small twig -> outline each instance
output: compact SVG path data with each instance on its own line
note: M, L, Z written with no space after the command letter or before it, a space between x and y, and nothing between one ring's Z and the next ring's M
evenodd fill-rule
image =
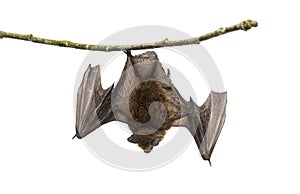
M234 31L241 30L247 31L253 27L258 27L258 22L251 20L246 20L234 25L224 28L219 28L219 29L201 36L193 38L180 40L170 41L167 39L157 42L141 44L125 45L99 45L85 44L77 43L65 40L55 40L37 37L30 34L26 34L28 35L0 31L0 38L9 38L16 39L38 43L43 44L59 46L85 50L102 51L108 52L111 51L124 51L129 50L150 49L164 47L180 46L194 44L198 44L203 41Z

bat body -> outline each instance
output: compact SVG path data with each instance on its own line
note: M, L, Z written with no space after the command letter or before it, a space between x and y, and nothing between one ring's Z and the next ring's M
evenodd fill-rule
M210 160L211 154L218 138L225 120L226 96L226 92L222 93L211 92L205 103L200 108L191 98L190 101L185 101L172 83L168 73L166 74L155 52L147 52L134 56L127 50L127 60L118 83L104 90L101 85L100 70L100 66L93 67L89 66L85 73L77 95L76 126L76 136L81 139L98 128L100 126L111 121L118 121L126 123L133 134L128 138L129 142L139 144L137 145L143 149L145 153L149 153L163 138L167 131L173 126L184 126L191 132L197 145L203 159Z

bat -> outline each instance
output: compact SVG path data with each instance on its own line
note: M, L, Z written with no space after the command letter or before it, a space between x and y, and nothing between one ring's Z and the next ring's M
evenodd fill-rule
M77 98L76 121L76 137L80 139L83 138L104 124L113 121L119 121L127 124L132 134L127 140L138 145L145 153L149 153L156 146L161 142L166 133L171 127L182 126L188 129L192 135L203 159L210 161L211 155L221 131L225 120L225 112L227 100L227 92L220 93L211 91L203 105L199 107L191 98L188 102L183 98L173 84L170 78L170 72L165 72L155 52L150 51L137 55L133 56L130 51L124 51L127 55L127 59L120 78L117 84L113 85L106 89L102 89L100 73L100 66L91 67L90 64L84 74L81 84L78 89Z

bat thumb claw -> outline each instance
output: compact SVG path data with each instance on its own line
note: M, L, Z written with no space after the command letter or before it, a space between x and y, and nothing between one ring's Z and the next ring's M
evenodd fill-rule
M211 166L212 166L211 163L210 159L208 159L208 161L210 165Z

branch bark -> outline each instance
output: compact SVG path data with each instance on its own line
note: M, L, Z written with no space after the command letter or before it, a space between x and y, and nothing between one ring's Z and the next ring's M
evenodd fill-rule
M161 41L157 42L140 44L126 45L99 45L87 44L77 43L66 40L56 40L37 37L30 34L20 34L0 31L0 38L8 38L21 40L33 42L43 44L64 47L79 49L97 51L106 51L104 52L117 51L135 50L146 49L150 49L164 47L181 46L185 45L198 44L203 41L225 34L231 32L240 30L247 31L253 27L257 27L258 25L257 21L251 20L246 20L234 25L224 28L222 27L212 32L196 37L188 39L169 41L167 38Z

